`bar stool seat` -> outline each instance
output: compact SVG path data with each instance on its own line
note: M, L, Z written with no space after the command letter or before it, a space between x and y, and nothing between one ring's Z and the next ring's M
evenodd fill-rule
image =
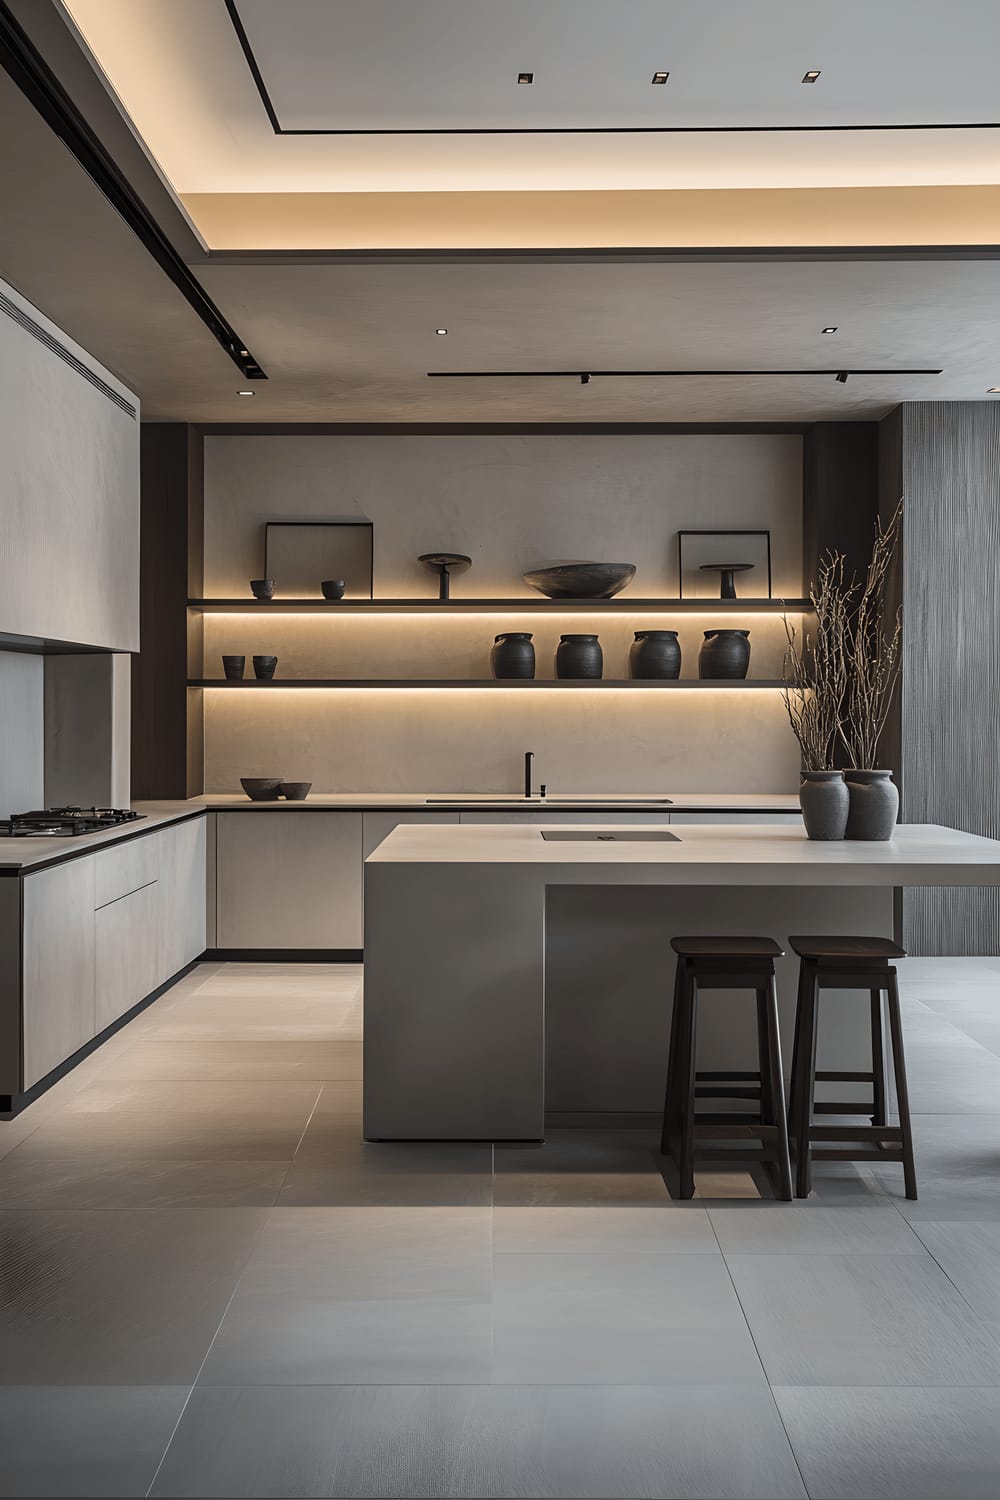
M906 1198L916 1200L917 1192L895 960L906 957L905 949L888 939L863 935L790 936L788 945L800 960L790 1099L789 1129L796 1160L796 1197L806 1197L811 1190L812 1160L901 1162L903 1166ZM871 1071L816 1070L819 993L823 989L869 990L872 1061ZM872 1085L871 1126L818 1124L814 1116L856 1116L867 1111L862 1101L815 1101L816 1082L846 1082ZM882 995L886 997L899 1126L889 1125Z
M760 1162L776 1170L778 1192L784 1200L792 1200L792 1185L779 1034L774 960L783 956L783 949L771 939L753 936L680 936L670 940L677 959L661 1150L668 1160L664 1174L671 1193L681 1198L693 1198L695 1160ZM750 989L756 996L758 1068L754 1071L696 1071L697 1000L700 989ZM757 1102L756 1111L696 1112L697 1099L746 1100ZM709 1140L742 1144L714 1147L702 1144Z

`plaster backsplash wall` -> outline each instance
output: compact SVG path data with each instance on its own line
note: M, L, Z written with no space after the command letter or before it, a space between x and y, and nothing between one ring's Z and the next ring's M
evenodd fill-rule
M635 597L676 596L676 535L678 528L771 528L775 594L801 595L802 445L797 435L485 435L451 436L207 436L205 447L205 596L248 598L248 615L205 617L205 676L218 676L222 652L276 652L279 676L488 677L488 651L496 631L522 628L535 632L539 677L552 675L552 654L560 631L598 629L605 648L606 677L622 677L633 630L656 623L680 628L685 676L696 676L700 633L714 624L751 627L753 675L778 676L783 642L780 618L703 615L660 619L627 616L505 615L322 617L268 615L249 597L248 580L261 574L265 520L364 519L374 522L375 596L434 598L437 580L415 560L420 552L449 549L470 554L474 566L453 579L453 597L538 597L521 582L521 571L550 561L589 558L636 562ZM521 752L536 751L539 777L554 790L792 790L799 760L777 691L710 690L693 692L381 690L233 693L205 692L205 787L210 792L237 790L239 776L278 774L328 791L517 790Z

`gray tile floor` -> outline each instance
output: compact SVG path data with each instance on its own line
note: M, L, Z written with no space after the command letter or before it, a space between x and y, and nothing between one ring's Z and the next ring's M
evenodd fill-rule
M921 1198L903 1200L899 1168L820 1167L808 1203L766 1203L740 1173L701 1175L693 1203L672 1204L659 1174L651 1131L561 1131L539 1146L367 1146L360 1138L360 969L314 965L202 965L17 1120L0 1125L0 1496L710 1497L833 1500L993 1500L1000 1481L1000 960L909 960L902 972Z

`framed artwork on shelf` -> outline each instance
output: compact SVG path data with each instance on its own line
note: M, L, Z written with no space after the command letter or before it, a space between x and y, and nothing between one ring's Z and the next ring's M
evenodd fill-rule
M266 522L265 527L264 577L275 579L281 596L288 598L323 598L321 583L326 580L344 580L344 598L373 598L373 523L362 521L320 521Z
M702 598L706 599L773 598L770 531L762 529L746 530L678 530L678 598L683 599Z

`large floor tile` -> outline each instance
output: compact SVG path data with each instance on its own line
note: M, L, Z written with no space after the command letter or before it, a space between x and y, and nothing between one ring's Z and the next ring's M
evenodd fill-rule
M321 1164L326 1162L334 1152L360 1146L363 1141L363 1085L359 1082L340 1081L324 1083L296 1152L296 1160L317 1158Z
M628 1203L662 1204L670 1201L661 1173L652 1132L575 1130L561 1129L551 1131L544 1142L537 1145L497 1145L495 1155L494 1202L503 1206L552 1205L608 1205Z
M491 1214L489 1208L348 1207L304 1209L273 1209L257 1241L241 1283L240 1296L265 1294L334 1296L343 1300L430 1299L489 1300L491 1268Z
M973 1219L981 1222L1000 1218L1000 1114L966 1114L913 1115L913 1124L919 1198L913 1201L903 1199L898 1168L875 1168L877 1177L891 1194L898 1211L911 1222Z
M867 1255L728 1254L726 1260L770 1383L786 1385L985 1385L1000 1381L1000 1350L931 1256L871 1254Z
M267 1215L249 1208L157 1211L45 1211L0 1213L0 1346L4 1350L0 1384L178 1384L193 1381Z
M602 1388L407 1387L250 1389L195 1388L152 1494L170 1497L394 1497L505 1500L509 1497L547 1497L556 1500L698 1500L801 1500L805 1493L770 1394L764 1389L721 1385L711 1390L654 1387Z
M845 1202L828 1206L821 1201L804 1200L793 1204L773 1203L730 1208L713 1205L708 1212L723 1253L765 1253L924 1254L924 1246L888 1200L875 1196L861 1206Z
M97 1081L70 1099L63 1109L46 1119L18 1148L27 1156L98 1159L137 1157L183 1160L231 1158L241 1160L291 1160L319 1094L319 1086L312 1083L132 1083Z
M237 1160L181 1161L153 1158L65 1159L15 1153L0 1162L0 1204L5 1210L49 1208L78 1209L159 1209L192 1207L273 1207L289 1167L285 1161L241 1161Z
M495 1257L494 1286L495 1379L498 1383L609 1384L662 1384L761 1383L762 1371L721 1255L633 1255L621 1254L500 1254Z
M1000 1329L1000 1222L950 1222L938 1223L921 1221L916 1227L916 1232L930 1253L967 1301L980 1316Z
M122 1386L0 1387L0 1495L26 1500L30 1497L134 1497L146 1494L188 1394L188 1387Z
M234 987L222 995L198 992L160 1012L153 1009L147 1034L158 1039L204 1041L293 1041L358 1040L361 1036L360 1000L355 996L335 994L331 996L307 994L294 996L246 995Z
M229 1082L255 1081L269 1083L309 1081L360 1081L362 1076L361 1042L351 1041L315 1041L174 1040L162 1039L139 1041L120 1054L104 1071L105 1079L140 1082L145 1081Z
M1000 1470L1000 1390L969 1388L795 1388L779 1386L774 1393L811 1500L996 1500Z
M493 1247L496 1253L543 1254L650 1254L713 1253L718 1247L706 1212L678 1211L670 1206L630 1206L601 1207L496 1207L493 1217Z
M345 1298L331 1293L302 1296L292 1287L285 1293L238 1292L222 1324L199 1379L206 1384L440 1384L489 1383L492 1371L491 1309L488 1295L478 1301L399 1294L382 1299Z
M282 1206L381 1205L472 1205L489 1206L492 1199L492 1147L485 1145L459 1143L369 1143L342 1141L319 1156L313 1142L306 1156L300 1152L291 1166L279 1200Z

